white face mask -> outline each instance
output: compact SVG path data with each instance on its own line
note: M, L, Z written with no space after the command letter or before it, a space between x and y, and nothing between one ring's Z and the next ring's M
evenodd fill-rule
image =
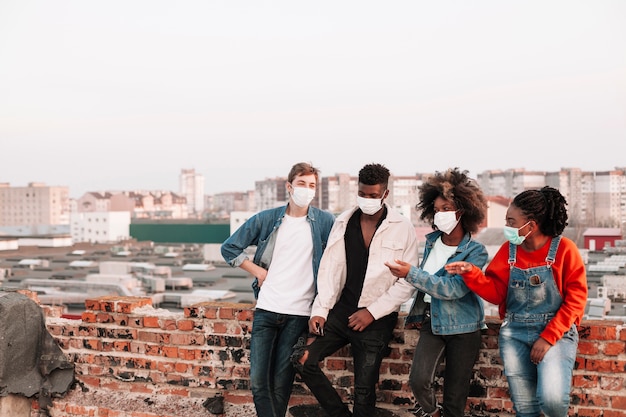
M364 214L371 215L376 214L382 207L382 202L383 198L378 199L366 198L357 196L357 203L359 207Z
M434 214L434 224L442 233L448 234L452 232L460 220L456 218L456 211L441 211Z
M294 203L298 206L303 208L308 206L315 196L315 190L307 187L294 187L291 193L291 197Z

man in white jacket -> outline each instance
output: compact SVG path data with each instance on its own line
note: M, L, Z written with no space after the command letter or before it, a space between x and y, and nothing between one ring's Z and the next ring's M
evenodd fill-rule
M389 193L387 187L390 174L387 168L379 164L367 164L359 172L357 206L339 215L331 230L327 246L322 257L318 274L318 293L315 299L309 323L309 345L297 347L293 357L295 367L324 410L332 417L370 417L375 415L376 389L382 360L389 352L388 345L397 322L398 312L402 304L410 299L415 289L404 280L398 280L385 265L386 261L401 259L413 265L418 262L418 249L415 229L409 220L383 202ZM319 366L320 361L350 343L354 362L354 404L352 414Z

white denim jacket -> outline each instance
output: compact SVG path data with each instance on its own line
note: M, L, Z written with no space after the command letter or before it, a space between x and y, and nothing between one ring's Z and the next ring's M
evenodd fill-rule
M398 310L402 304L410 299L416 289L405 280L393 276L384 262L399 259L417 266L418 258L418 248L416 231L410 220L386 204L388 214L376 231L370 244L369 258L362 291L358 306L367 308L374 318L378 319ZM340 297L346 281L346 260L344 236L349 219L359 206L355 206L339 215L336 219L329 236L328 243L321 260L317 278L318 292L314 302L311 315L326 318Z

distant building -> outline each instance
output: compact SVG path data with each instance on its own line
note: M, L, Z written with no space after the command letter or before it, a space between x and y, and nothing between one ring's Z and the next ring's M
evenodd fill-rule
M254 211L255 209L254 191L251 190L246 192L225 192L206 197L206 202L205 206L208 217L228 219L232 212L249 211Z
M320 178L320 187L318 187L317 198L318 207L331 212L331 213L338 214L346 210L354 205L356 201L356 195L358 191L358 178L345 173L338 173L333 176L328 176Z
M202 214L205 208L204 202L205 188L205 179L203 175L195 172L195 169L182 169L179 179L180 185L180 193L186 200L189 214L191 214L195 217L201 217Z
M255 181L255 190L254 194L255 202L255 211L259 212L263 210L280 206L286 204L288 200L288 195L286 187L286 177L279 177L272 179L266 178L265 180Z
M571 226L582 228L590 226L615 227L626 228L626 168L618 168L608 171L583 171L577 168L563 168L559 171L553 172L541 172L518 169L484 171L477 176L478 182L487 195L511 198L525 190L532 189L537 189L547 185L558 189L564 196L568 204L568 222Z
M127 239L130 235L130 230L131 214L127 211L105 211L103 212L78 212L72 213L72 218L70 230L73 242L108 243L113 243Z
M233 211L230 216L230 235L236 231L239 227L255 214L255 212L247 211Z
M620 228L587 228L583 235L584 239L584 248L593 251L599 251L616 246L616 242L622 240L622 234Z
M184 219L188 218L188 211L187 202L185 198L170 191L108 191L104 192L88 192L78 199L75 205L76 211L80 213L99 212L129 212L132 218L153 219Z
M70 209L69 188L61 186L46 186L45 184L32 182L27 187L12 187L7 183L0 183L0 232L5 234L25 236L31 234L41 234L68 233L70 218Z
M484 226L492 228L503 228L505 224L506 213L510 204L511 199L500 196L487 196L487 201L488 205L487 216Z

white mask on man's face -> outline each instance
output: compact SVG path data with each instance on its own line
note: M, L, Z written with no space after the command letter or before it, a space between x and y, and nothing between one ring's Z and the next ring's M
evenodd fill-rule
M372 198L366 198L357 196L357 203L359 207L364 214L371 215L376 214L382 207L382 202L383 198L378 199Z
M291 197L294 203L298 206L304 208L308 206L311 202L315 196L315 190L307 187L294 187L291 193Z

